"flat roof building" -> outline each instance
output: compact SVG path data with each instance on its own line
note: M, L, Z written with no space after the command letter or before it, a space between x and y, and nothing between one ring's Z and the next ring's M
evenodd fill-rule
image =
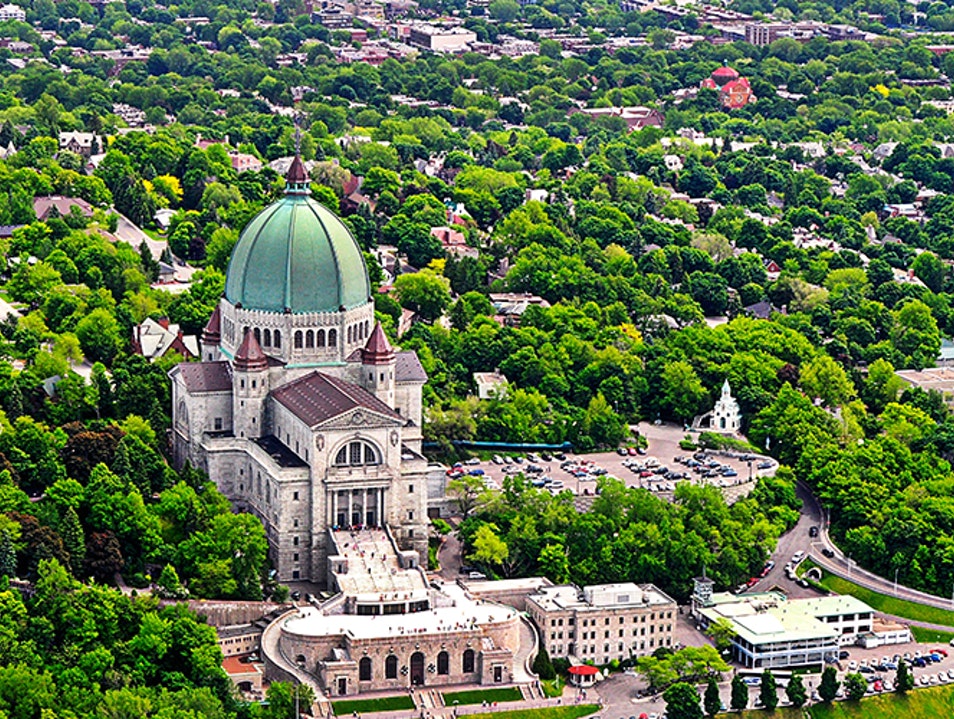
M613 661L648 655L660 647L671 647L677 607L676 601L651 584L620 583L579 587L573 585L544 586L526 598L527 611L534 620L541 634L540 641L552 657L567 657L600 665Z
M950 407L954 407L954 368L947 366L943 367L926 368L921 370L909 369L896 371L897 375L906 382L927 391L936 391L942 394L946 404Z
M826 656L837 655L840 645L856 643L860 635L872 632L874 612L870 606L850 595L788 600L782 593L769 592L756 594L714 593L709 601L693 605L697 617L704 628L719 620L729 621L735 632L732 642L732 657L748 668L779 668L823 663Z

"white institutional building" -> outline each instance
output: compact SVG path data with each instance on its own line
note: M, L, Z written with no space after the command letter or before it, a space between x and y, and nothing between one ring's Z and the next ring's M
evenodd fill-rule
M329 555L334 554L332 530L356 527L381 527L399 548L426 557L426 461L421 454L421 392L427 377L415 353L395 351L375 321L370 283L361 250L345 226L331 211L309 197L308 177L298 157L287 172L285 197L261 211L246 227L236 245L228 267L225 292L201 337L201 362L179 364L172 371L173 454L177 467L189 462L205 471L238 510L252 512L264 522L278 580L332 581Z

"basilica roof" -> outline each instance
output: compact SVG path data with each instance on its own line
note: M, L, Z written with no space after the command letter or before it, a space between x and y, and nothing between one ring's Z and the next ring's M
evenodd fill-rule
M176 369L190 393L215 392L232 391L232 381L228 362L222 361L212 362L184 363L177 365Z
M320 372L314 372L299 379L282 386L270 393L273 398L288 409L309 427L315 426L352 410L362 408L398 420L403 420L402 416L376 397L359 386Z
M230 302L245 309L284 313L336 312L369 303L370 285L362 251L345 225L331 210L308 196L307 176L300 162L293 164L286 179L286 192L283 198L267 207L249 222L235 245L227 271L225 295Z

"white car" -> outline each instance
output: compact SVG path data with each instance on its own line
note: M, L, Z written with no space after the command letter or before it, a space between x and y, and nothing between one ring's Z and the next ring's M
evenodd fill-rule
M849 662L848 667L849 671L855 671L857 670L859 666L857 661L853 660Z

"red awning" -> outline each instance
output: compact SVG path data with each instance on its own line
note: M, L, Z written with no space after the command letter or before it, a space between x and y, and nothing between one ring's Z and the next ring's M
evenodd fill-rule
M590 665L578 665L574 666L571 666L568 670L571 674L583 676L591 676L596 674L600 671L597 667Z

